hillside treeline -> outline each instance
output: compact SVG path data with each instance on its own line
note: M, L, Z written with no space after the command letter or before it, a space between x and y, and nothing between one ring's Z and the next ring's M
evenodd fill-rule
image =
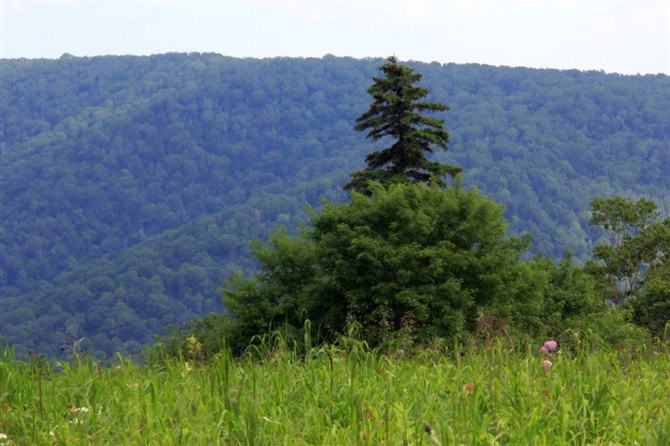
M218 285L235 267L247 272L257 267L246 242L257 237L265 239L279 224L295 229L309 204L319 210L321 197L341 204L347 196L341 189L349 173L363 166L364 155L377 147L350 130L368 103L365 90L380 61L329 57L318 59L234 59L212 54L172 54L148 57L63 57L58 60L3 60L0 198L3 204L0 237L1 335L22 350L31 347L50 354L84 336L100 353L135 349L162 328L222 308ZM670 209L670 168L670 79L666 76L623 76L592 72L538 70L470 65L407 63L425 76L423 82L430 87L429 99L451 105L445 127L451 135L450 151L437 159L463 167L463 187L477 186L483 193L504 204L512 235L533 234L533 252L559 259L570 248L581 261L589 258L604 234L589 226L589 203L596 197L643 195Z

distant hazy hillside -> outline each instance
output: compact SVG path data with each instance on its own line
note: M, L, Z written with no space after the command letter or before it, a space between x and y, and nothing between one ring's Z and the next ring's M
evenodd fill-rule
M222 307L216 287L235 264L242 269L253 268L246 243L282 224L292 227L304 217L307 204L318 207L321 196L338 202L347 196L340 190L350 172L360 168L372 146L350 128L370 102L366 90L382 61L327 57L320 59L235 59L221 56L171 54L151 57L108 57L2 61L1 177L2 226L0 230L0 335L23 348L30 346L55 354L62 344L84 336L91 338L94 349L110 352L150 341L156 330ZM622 76L591 72L497 68L488 66L409 63L423 75L431 97L452 107L445 115L452 140L450 151L440 159L463 166L465 187L476 186L505 204L513 233L533 232L536 250L555 257L572 248L580 259L589 256L597 235L588 228L588 206L591 198L616 194L649 196L670 210L670 79L666 76Z

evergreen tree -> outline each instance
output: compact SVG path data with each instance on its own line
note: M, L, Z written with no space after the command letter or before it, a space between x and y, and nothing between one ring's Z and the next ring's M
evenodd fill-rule
M420 101L427 95L428 89L413 85L423 77L409 67L398 64L396 56L392 56L379 68L386 76L382 78L374 78L374 83L367 91L374 99L369 110L357 119L356 131L368 131L367 138L378 140L388 135L395 140L390 147L368 154L366 158L367 168L352 174L352 180L343 188L369 194L367 185L371 181L377 181L385 185L402 182L434 182L440 186L447 186L442 177L448 174L454 177L461 172L462 168L428 160L426 153L434 153L432 145L448 150L448 133L443 129L444 119L431 118L420 114L425 111L444 111L449 109L445 104Z

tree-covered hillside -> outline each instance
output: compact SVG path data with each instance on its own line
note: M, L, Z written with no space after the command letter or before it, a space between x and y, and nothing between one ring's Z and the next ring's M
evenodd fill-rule
M355 120L368 106L366 91L380 61L329 57L321 59L235 59L212 54L170 54L150 57L63 57L58 60L2 60L2 77L0 198L2 205L0 294L0 335L23 349L32 346L51 354L79 337L90 337L94 349L110 352L148 342L158 329L222 307L217 286L235 265L246 270L254 267L246 242L256 237L265 238L277 225L292 227L304 217L306 205L319 206L321 196L339 202L346 197L341 187L375 147L351 130ZM572 248L581 259L590 256L600 234L588 227L590 201L596 197L645 195L670 210L670 79L666 76L623 76L600 73L465 65L408 63L423 73L423 83L430 86L429 100L451 105L445 126L450 134L449 152L435 159L464 167L464 186L475 186L505 205L513 233L533 232L536 250L555 257Z

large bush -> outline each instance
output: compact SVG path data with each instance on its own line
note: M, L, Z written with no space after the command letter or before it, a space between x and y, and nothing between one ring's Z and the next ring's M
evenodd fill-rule
M353 193L350 202L344 205L327 204L321 214L313 216L311 229L292 239L283 230L273 234L268 245L258 242L255 247L255 254L262 264L261 272L249 278L238 275L229 280L223 294L229 313L225 316L233 342L241 346L252 336L280 326L289 332L299 329L307 317L326 339L343 332L348 324L355 321L361 325L363 337L372 344L384 342L401 330L420 340L453 336L474 328L483 307L503 298L513 288L507 285L516 275L514 267L527 240L505 237L507 227L502 206L483 196L475 189L467 191L459 187L443 189L420 184L373 188L371 197Z
M647 328L654 334L658 336L665 334L665 336L670 336L670 260L666 260L665 262L656 266L648 277L642 288L639 296L633 303L635 321L641 325Z
M312 236L317 246L320 265L328 274L323 282L328 291L313 315L331 321L345 314L361 323L369 338L378 341L387 333L404 328L413 328L424 337L455 335L465 329L472 329L477 319L478 309L502 296L506 291L505 280L512 266L518 259L522 241L518 239L505 239L507 225L503 215L503 207L484 197L475 189L468 191L458 187L443 190L423 185L397 185L385 190L377 187L370 199L354 194L350 203L342 206L329 205L315 221Z

